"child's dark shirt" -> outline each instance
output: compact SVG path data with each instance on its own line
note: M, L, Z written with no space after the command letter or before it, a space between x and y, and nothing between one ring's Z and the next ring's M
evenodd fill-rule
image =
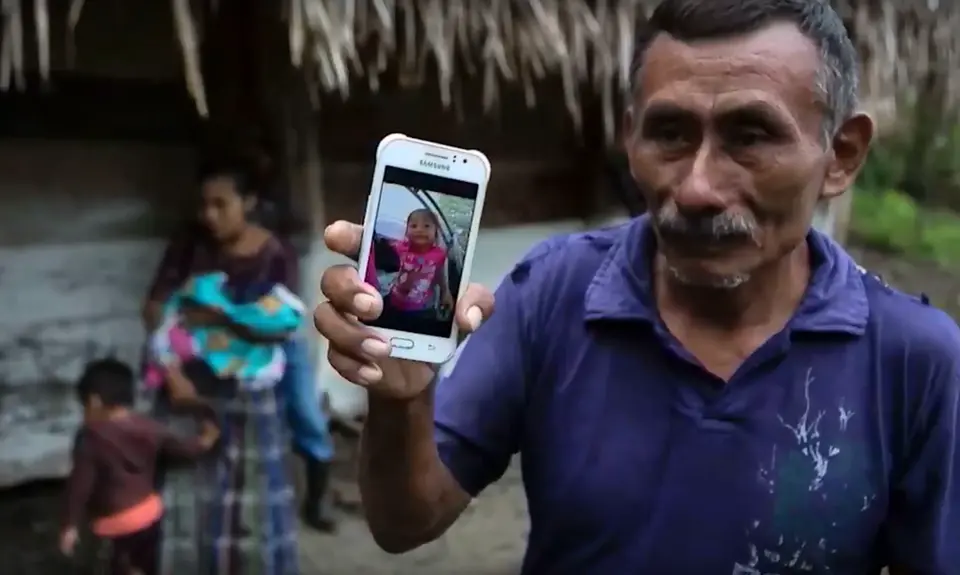
M157 462L161 455L186 460L198 459L205 451L197 437L179 438L156 421L144 416L131 413L129 416L84 424L76 435L73 456L73 467L67 486L66 526L78 526L85 516L92 520L109 516L133 507L154 493Z

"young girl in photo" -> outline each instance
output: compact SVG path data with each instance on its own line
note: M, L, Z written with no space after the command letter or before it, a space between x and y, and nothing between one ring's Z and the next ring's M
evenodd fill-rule
M399 312L449 311L453 309L454 301L449 289L444 272L447 255L446 250L438 244L439 222L436 215L428 209L416 209L407 216L405 236L403 240L390 242L390 246L396 254L399 261L398 272L389 288L386 298L386 305ZM435 294L439 294L439 307L435 299Z

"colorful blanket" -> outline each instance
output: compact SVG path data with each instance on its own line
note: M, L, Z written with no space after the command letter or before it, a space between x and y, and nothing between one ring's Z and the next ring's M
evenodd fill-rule
M298 328L303 318L305 307L299 298L282 285L270 285L251 301L239 303L230 297L225 273L212 273L192 277L167 303L164 322L151 338L150 355L146 372L146 385L153 388L162 385L166 368L193 358L201 358L219 378L235 378L243 389L253 390L271 388L282 378L286 363L281 344L283 339ZM251 341L238 335L242 330L254 335L260 341ZM196 321L197 311L206 315L203 321Z

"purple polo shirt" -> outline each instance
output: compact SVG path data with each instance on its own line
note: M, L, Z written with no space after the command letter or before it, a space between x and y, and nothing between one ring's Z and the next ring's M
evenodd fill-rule
M654 237L645 217L615 228L545 241L520 262L497 291L497 313L468 342L453 372L437 388L436 431L440 455L460 484L473 496L502 476L513 454L520 452L532 526L522 573L526 575L735 575L803 573L857 575L879 573L882 564L897 564L912 574L960 574L960 453L956 445L960 375L960 330L951 318L920 300L895 291L857 266L842 248L814 230L808 236L815 271L805 297L788 326L754 353L726 385L704 370L666 330L653 305L651 270Z

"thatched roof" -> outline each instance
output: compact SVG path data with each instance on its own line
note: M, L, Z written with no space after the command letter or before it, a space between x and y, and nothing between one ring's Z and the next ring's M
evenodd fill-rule
M346 98L362 78L373 91L379 87L378 79L390 60L399 62L406 78L423 82L426 61L432 58L438 71L440 96L447 106L452 102L452 86L461 74L476 74L483 78L483 98L486 109L495 109L501 84L514 83L521 85L529 105L536 104L538 80L551 75L562 77L563 97L571 117L578 127L581 121L580 97L584 90L594 90L603 98L608 135L613 135L615 123L614 95L626 88L635 27L658 0L282 0L276 14L288 24L292 63L307 70L316 91L338 91ZM946 80L944 106L960 105L960 33L960 3L948 0L838 0L834 2L854 26L856 39L864 59L864 99L880 116L891 114L903 96L910 97L934 69ZM206 114L206 97L200 72L196 22L190 0L171 0L189 89L202 116ZM23 0L3 0L4 34L0 60L0 88L7 89L23 68ZM49 18L45 0L33 0L33 19L37 29L39 68L42 74L49 73ZM84 0L71 0L68 27L71 31L81 16Z

